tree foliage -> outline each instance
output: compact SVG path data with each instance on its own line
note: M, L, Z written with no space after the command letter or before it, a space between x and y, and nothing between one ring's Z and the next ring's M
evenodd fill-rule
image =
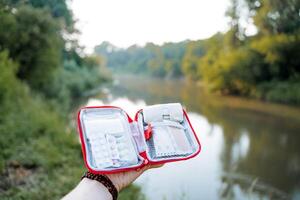
M61 51L58 50L63 48L63 42L59 32L59 27L56 21L44 10L39 10L26 6L22 6L14 13L1 13L0 25L3 29L0 33L0 48L4 50L8 50L11 58L18 62L20 66L16 75L21 79L27 81L30 86L35 89L46 90L48 84L53 77L53 72L58 68L61 61Z
M71 17L71 11L67 8L65 0L50 1L38 0L1 0L0 5L0 130L0 146L1 150L0 157L0 199L58 199L68 192L78 182L77 178L83 172L79 146L73 128L68 126L69 122L67 117L73 104L88 90L95 88L105 80L103 69L104 65L101 58L81 56L79 45L74 41L71 48L66 48L66 43L71 42L64 38L66 33L72 26L72 17L68 23L68 16Z
M253 16L254 22L257 27L261 33L266 35L270 34L287 33L295 33L299 31L300 23L300 18L299 14L300 6L300 0L287 0L283 1L279 0L245 0L248 5L248 7Z
M1 0L0 5L1 8L5 8L2 10L8 10L10 11L18 8L23 6L27 6L31 7L36 10L47 10L53 18L58 19L59 19L64 22L64 26L68 27L69 28L73 28L73 23L74 23L72 11L68 8L67 3L65 0L50 0L52 1L46 0ZM74 29L70 29L68 30L72 30Z
M65 24L72 15L70 10L66 6L66 2L62 0L53 1L33 0L29 1L7 0L0 11L0 51L7 51L11 59L19 65L16 75L18 78L28 84L31 89L38 92L49 100L60 101L65 108L70 103L71 98L77 97L86 90L94 87L105 79L100 68L104 67L102 62L98 59L80 55L80 48L76 41L70 41L64 37L66 30ZM65 67L65 63L73 63L76 68L71 70ZM66 44L72 42L72 46L65 48ZM86 74L80 78L80 73ZM66 77L72 77L67 80ZM62 20L66 22L62 24ZM71 23L71 18L68 23ZM75 96L75 89L77 91Z

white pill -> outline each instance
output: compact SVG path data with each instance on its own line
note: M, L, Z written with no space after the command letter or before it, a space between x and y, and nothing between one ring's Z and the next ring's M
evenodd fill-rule
M105 139L102 139L98 142L102 145L106 144L106 143Z

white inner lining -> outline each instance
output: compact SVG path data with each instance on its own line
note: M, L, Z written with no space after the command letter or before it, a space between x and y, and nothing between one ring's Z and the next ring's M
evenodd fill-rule
M129 123L126 113L122 110L118 108L87 108L81 110L80 117L80 121L82 128L83 139L85 143L86 156L86 160L90 168L96 171L112 171L118 169L130 168L139 166L143 163L144 159L139 153L146 151L146 155L150 161L165 161L175 159L185 158L191 156L197 152L200 147L190 126L186 117L182 112L182 121L178 126L178 123L173 123L171 120L169 123L155 122L153 123L154 127L159 127L163 128L165 124L170 127L175 126L173 127L180 126L176 128L183 128L188 138L190 146L185 145L184 150L190 150L188 154L176 156L172 156L161 158L155 158L151 156L151 151L153 151L153 148L145 138L144 131L148 128L147 124L143 122L143 109L139 114L136 122ZM92 140L93 134L88 135L92 129L87 130L87 126L92 127L97 130L103 128L113 133L121 132L120 131L125 129L124 133L126 133L130 140L134 148L131 149L131 153L134 153L137 157L138 160L136 164L129 165L117 167L102 168L95 165L94 160L93 154L91 149L91 145L88 139ZM104 119L103 123L99 124L100 123L94 120L98 118ZM105 121L105 119L111 119L111 117L115 117L116 121L112 120ZM176 119L180 119L180 117L176 117ZM87 119L90 122L86 123Z
M131 127L130 127L126 113L122 110L117 108L88 108L81 110L80 116L83 134L83 138L85 143L86 153L86 159L88 164L93 170L110 171L115 169L119 169L139 166L143 163L143 158L139 155L136 144L132 136ZM105 156L107 156L109 152L107 148L95 153L93 144L94 136L98 134L96 133L106 131L111 134L117 134L121 132L125 139L127 145L125 151L127 151L132 164L125 165L119 166L118 165L111 167L105 167L105 164L111 164L108 160L113 158L113 156L118 156L120 155L110 154L111 156L107 160ZM102 147L106 144L100 144L98 145ZM97 157L104 155L104 158L99 158ZM134 161L134 156L136 156L136 161ZM101 164L102 160L98 160L103 159L103 165Z
M182 110L182 116L183 120L180 124L176 123L173 123L173 121L161 122L149 122L149 123L159 127L160 125L163 129L164 126L176 126L182 126L184 129L189 141L189 151L187 150L188 153L185 155L180 155L174 156L170 155L169 157L159 158L155 158L151 156L151 152L155 147L150 145L149 140L147 142L143 136L143 142L146 147L146 152L147 156L150 161L165 161L175 159L185 158L191 156L196 153L200 147L199 145L192 129L190 126L188 121ZM138 118L137 120L139 128L143 132L147 129L147 125L143 123L143 113L144 109L138 114ZM152 132L152 138L155 133ZM175 118L180 120L180 117ZM157 114L155 115L159 115L159 113ZM175 113L178 114L178 112Z

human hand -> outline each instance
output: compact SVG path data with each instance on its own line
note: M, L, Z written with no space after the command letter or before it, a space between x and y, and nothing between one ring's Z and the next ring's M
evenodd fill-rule
M152 168L157 168L162 166L162 164L160 165L148 165L143 167L143 168L136 170L134 170L123 172L111 174L106 174L106 175L112 182L115 186L119 193L123 188L125 188L126 187L136 179L145 171Z

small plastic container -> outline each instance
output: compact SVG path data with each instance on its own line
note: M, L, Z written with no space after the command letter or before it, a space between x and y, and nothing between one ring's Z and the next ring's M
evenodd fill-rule
M201 146L196 134L189 120L186 112L179 103L172 103L168 104L160 104L145 107L136 113L133 121L124 110L118 107L112 106L100 106L84 107L79 110L78 115L78 128L82 147L82 151L85 164L89 171L93 173L115 173L139 168L149 164L160 164L190 159L200 153Z

